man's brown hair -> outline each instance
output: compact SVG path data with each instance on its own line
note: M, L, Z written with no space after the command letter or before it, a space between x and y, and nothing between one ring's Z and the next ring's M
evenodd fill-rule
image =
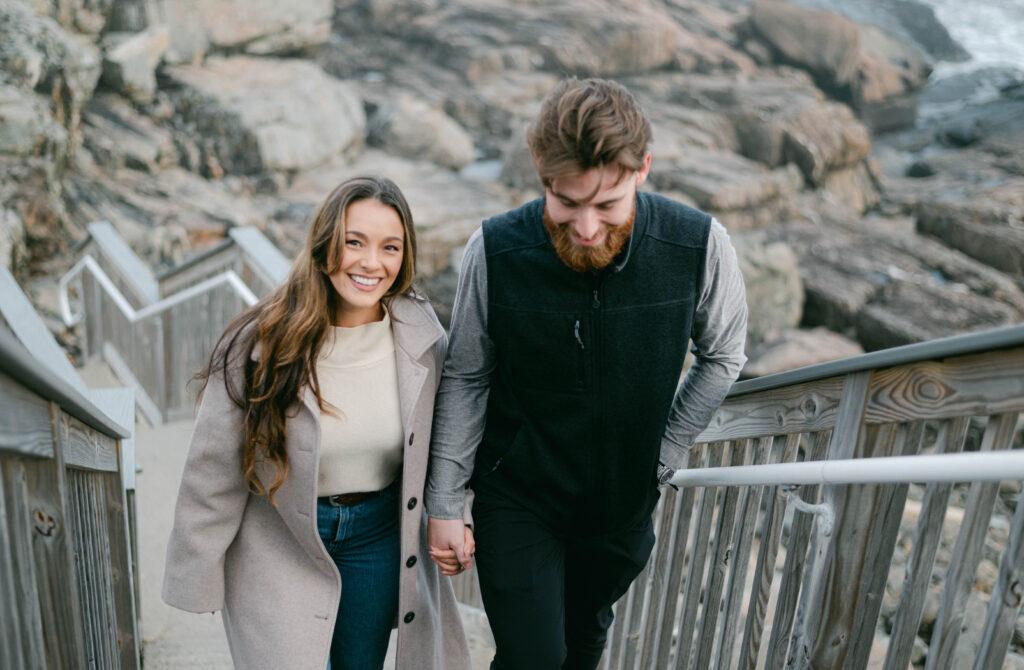
M561 81L544 99L539 115L528 131L528 142L541 182L548 187L553 179L583 172L616 163L624 173L641 169L651 137L650 123L634 97L625 87L613 81L594 78L580 80L574 77Z

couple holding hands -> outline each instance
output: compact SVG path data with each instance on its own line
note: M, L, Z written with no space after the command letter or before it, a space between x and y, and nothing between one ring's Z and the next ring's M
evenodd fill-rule
M659 494L728 391L743 364L746 311L743 284L727 232L713 217L667 198L637 190L650 173L650 123L632 95L617 82L575 78L562 81L546 98L527 136L544 196L485 222L467 244L448 338L427 300L414 290L416 239L410 207L394 182L380 177L353 178L337 186L316 211L307 240L284 285L239 316L221 337L201 378L204 385L169 540L163 598L174 607L196 612L221 610L234 664L245 669L373 670L382 668L392 627L398 627L398 670L469 670L469 653L449 579L476 563L485 609L497 645L492 670L596 669L612 619L612 606L646 564L654 542L651 515ZM690 340L696 360L679 384Z

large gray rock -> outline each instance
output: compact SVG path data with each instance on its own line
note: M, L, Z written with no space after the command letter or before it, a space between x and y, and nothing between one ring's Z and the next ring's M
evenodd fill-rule
M164 0L161 7L162 17L169 29L171 40L167 55L168 62L179 64L197 62L207 53L242 52L255 55L290 54L319 47L329 41L333 3L329 0L310 0L294 3L284 3L273 0L247 0L243 7L231 0Z
M828 89L834 90L849 86L855 78L860 50L860 31L854 22L833 12L808 8L783 0L755 0L751 10L750 19L754 33L772 47L784 60L807 70Z
M883 130L903 127L913 123L916 113L917 93L925 84L932 67L926 55L912 42L891 36L876 26L859 24L835 12L804 6L782 0L755 0L751 13L751 25L756 35L772 47L782 60L807 70L824 90L838 99L852 104L863 119L876 129Z
M66 154L67 132L54 118L45 102L33 93L27 92L12 85L0 83L0 154L23 156L43 156L58 162Z
M747 337L753 342L760 342L778 333L794 328L800 323L804 299L804 292L795 254L786 244L777 242L764 244L758 238L742 234L731 235L745 284L748 309Z
M83 115L82 131L84 148L91 154L96 163L107 169L129 168L149 172L171 167L178 163L178 155L171 132L155 123L152 119L137 112L135 108L121 97L111 94L100 94L93 98Z
M742 377L753 377L764 376L824 362L858 355L864 352L861 346L848 338L820 327L808 330L787 330L774 333L761 342L748 343L747 352L748 360L742 371Z
M0 208L0 267L8 270L15 274L19 273L26 256L24 227L18 215L10 210Z
M771 170L760 164L733 153L695 149L672 159L661 159L655 153L650 179L653 189L682 194L699 208L714 215L731 230L746 230L762 228L780 220L784 220L795 214L792 198L802 186L802 178L795 166L790 165Z
M427 160L448 168L459 169L471 162L475 156L472 137L453 119L443 111L409 95L403 95L380 106L368 122L370 143L381 147L391 153L409 158Z
M0 78L20 87L36 91L50 99L54 118L69 131L69 140L73 140L77 131L81 110L92 95L100 75L101 67L99 49L85 37L68 33L52 19L34 13L27 5L20 2L5 2L0 5Z
M169 45L170 33L165 25L151 27L140 33L107 33L104 39L103 71L101 79L102 83L141 103L152 101L157 88L155 70Z
M821 218L817 223L793 222L773 227L766 236L786 242L795 250L806 294L802 326L824 326L856 339L867 351L1024 321L1024 292L1012 279L931 239L913 234L913 221L851 218ZM809 204L821 217L826 208Z
M1024 277L1024 178L1017 178L999 190L988 188L977 188L965 195L951 195L922 203L918 211L917 226L918 231L941 239L951 246L997 269Z
M239 57L209 58L204 66L176 66L166 70L179 88L174 95L178 114L184 123L202 137L207 164L214 160L224 174L249 174L267 170L303 170L362 150L366 121L361 101L352 87L328 75L315 64L304 60Z

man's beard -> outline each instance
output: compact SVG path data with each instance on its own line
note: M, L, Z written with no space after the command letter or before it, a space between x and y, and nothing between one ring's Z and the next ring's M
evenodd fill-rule
M543 214L544 225L550 236L557 255L570 269L579 272L601 269L609 265L621 251L630 237L634 221L635 207L630 213L628 220L620 225L606 226L606 235L600 244L593 246L585 246L572 239L571 225L567 223L557 224L553 221L545 207Z

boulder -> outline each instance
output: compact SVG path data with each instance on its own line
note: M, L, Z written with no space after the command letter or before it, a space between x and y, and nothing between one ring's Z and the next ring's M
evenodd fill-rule
M1017 179L1015 191L1017 196L1015 203L1008 198L998 198L991 188L977 188L964 195L951 195L922 203L918 210L917 231L935 237L994 268L1020 276L1024 276L1024 179Z
M19 274L26 256L24 226L19 216L14 212L0 207L0 268L6 269L15 274Z
M83 115L82 133L84 147L92 155L94 162L107 169L128 168L150 172L156 172L163 168L172 167L178 163L178 155L172 134L169 130L158 125L149 117L141 114L121 97L111 94L100 94L93 98Z
M0 151L0 155L31 156L45 157L56 162L61 162L66 155L67 143L67 131L56 121L45 102L36 95L8 84L0 83Z
M427 160L447 168L459 169L471 162L475 156L472 137L455 121L443 111L409 95L403 95L380 106L368 122L368 140L370 144L381 147L391 153L409 158Z
M231 0L176 0L162 3L162 17L168 27L171 39L166 57L168 62L178 64L199 62L206 53L245 53L255 55L288 55L321 47L330 39L330 28L334 5L330 0L311 0L299 3L281 3L274 0L247 0L242 12L238 3Z
M867 351L1009 324L1024 320L1024 292L1016 282L957 251L914 233L912 224L883 219L827 218L827 208L818 206L818 222L790 222L772 227L765 237L787 242L795 251L806 295L801 326L805 327L822 326L856 339Z
M915 45L890 36L874 26L860 26L861 36L856 78L850 88L850 101L860 116L874 131L879 132L912 126L916 118L919 93L926 83L933 67L924 53Z
M379 30L442 56L450 67L472 79L504 69L535 69L592 76L612 76L661 68L674 63L682 32L674 20L650 3L638 4L625 13L618 4L599 0L576 0L560 3L513 4L495 1L481 2L460 0L439 6L436 10L421 13L408 21L395 21L389 18L375 25ZM360 10L341 11L338 22L348 33L366 29L360 24L364 15Z
M916 114L917 93L925 84L933 66L926 55L911 41L891 36L876 26L858 24L846 17L830 11L801 6L782 0L755 0L751 13L751 26L755 35L772 47L783 61L807 70L822 89L838 100L851 103L863 119L876 130L887 130L912 125Z
M804 298L803 288L796 258L793 252L786 244L777 242L763 244L758 237L738 233L731 236L745 284L748 309L747 337L754 342L760 342L780 332L794 328L800 323Z
M27 5L19 2L0 3L0 70L8 82L25 89L34 90L50 99L53 117L69 131L69 142L76 136L81 110L92 95L100 75L101 63L98 48L84 36L69 34L52 19L35 14Z
M807 70L827 90L837 90L851 85L855 79L860 50L860 32L854 22L833 12L803 7L784 0L754 0L750 15L751 27L754 34L771 47L785 61Z
M841 335L820 327L808 330L795 329L778 332L769 336L763 341L750 344L747 349L748 360L742 371L742 376L747 378L767 375L815 364L862 354L864 350L859 344Z
M166 26L156 26L139 33L108 33L104 38L104 49L102 83L138 102L143 103L152 101L157 88L155 70L169 45L169 33Z
M879 176L878 171L871 168L867 160L854 166L830 172L824 178L823 189L849 210L858 214L862 214L877 207L881 201L881 194L878 186L879 182Z
M266 170L302 170L361 151L366 121L361 101L352 87L331 77L312 62L293 59L267 59L240 56L227 58L210 58L204 66L178 66L166 68L177 89L173 95L180 124L201 136L206 165L216 164L225 174L251 174Z
M714 215L731 230L747 230L760 228L793 215L792 197L801 187L802 179L797 169L791 165L771 170L760 164L733 153L695 149L673 159L661 159L655 153L650 178L653 189L684 193L701 209Z

